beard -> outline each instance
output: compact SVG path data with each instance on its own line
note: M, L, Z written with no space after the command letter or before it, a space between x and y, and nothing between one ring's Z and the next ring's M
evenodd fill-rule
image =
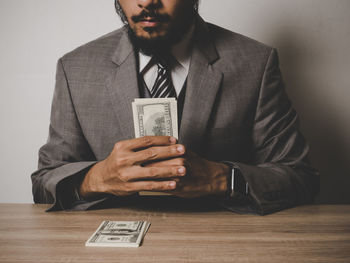
M125 14L125 13L121 7L118 0L116 0L115 5L116 11L120 17L126 28L130 39L135 49L146 55L150 56L155 54L168 53L173 45L181 41L186 33L187 33L196 16L198 15L197 8L190 9L186 12L184 12L181 18L181 24L177 24L170 27L168 31L163 35L155 37L149 38L142 37L137 35L131 27ZM139 14L131 17L131 20L135 23L141 21L146 17L153 17L157 20L163 22L169 22L171 18L166 14L159 14L156 9L149 9L148 11L144 10ZM150 33L154 30L158 29L146 28L144 30Z

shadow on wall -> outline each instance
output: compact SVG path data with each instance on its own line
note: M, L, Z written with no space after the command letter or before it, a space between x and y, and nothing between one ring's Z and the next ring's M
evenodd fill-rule
M345 125L339 114L344 114L338 110L336 101L331 101L329 95L336 84L327 73L328 62L325 54L324 44L317 41L310 43L308 36L294 35L295 29L291 30L285 28L277 33L278 38L275 38L273 45L277 47L279 52L281 68L286 84L287 91L300 117L302 131L310 145L310 158L312 163L315 168L319 169L321 177L321 190L316 203L350 203L350 178L349 174L350 168L350 162L349 158L350 154L349 139L344 132L343 125Z

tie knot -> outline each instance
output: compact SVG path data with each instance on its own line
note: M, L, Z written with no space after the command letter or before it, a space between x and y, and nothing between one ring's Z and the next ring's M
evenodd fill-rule
M158 66L158 71L160 71L165 70L166 72L167 68L163 63L157 62L156 61L157 68Z
M164 53L160 54L157 54L153 56L154 62L158 67L160 69L171 70L171 69L174 64L174 62L175 58L169 53Z

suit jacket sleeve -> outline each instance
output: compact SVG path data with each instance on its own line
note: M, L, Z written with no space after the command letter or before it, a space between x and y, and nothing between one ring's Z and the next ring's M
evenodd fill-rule
M262 79L253 130L253 140L255 151L254 164L236 163L235 164L249 185L249 195L250 203L258 213L263 215L300 204L311 203L319 188L319 179L318 172L310 166L307 158L308 150L308 146L298 128L298 117L289 100L285 92L278 61L277 51L272 50L266 65L265 71ZM231 209L235 206L231 204Z
M84 175L91 166L95 164L96 159L87 142L85 139L79 124L70 95L68 84L61 60L57 63L56 83L52 105L49 132L49 136L47 142L39 151L39 157L38 170L31 175L34 203L54 203L50 210L70 209L81 210L90 207L107 199L103 198L97 200L85 201L81 201L76 194L77 188Z

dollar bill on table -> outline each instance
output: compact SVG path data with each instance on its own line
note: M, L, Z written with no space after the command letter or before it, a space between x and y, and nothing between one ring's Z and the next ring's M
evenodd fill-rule
M103 221L93 235L87 240L85 244L86 246L107 247L139 247L150 225L150 222L144 221Z
M172 136L178 139L178 125L177 106L177 102L175 98L144 98L140 99L135 99L132 103L133 114L134 122L135 136L136 138L146 136Z
M135 138L146 136L172 136L178 139L178 123L177 102L175 98L142 98L140 99L136 98L132 104L133 114L135 134ZM147 191L141 191L138 195L145 196L166 196L171 194L161 192Z

